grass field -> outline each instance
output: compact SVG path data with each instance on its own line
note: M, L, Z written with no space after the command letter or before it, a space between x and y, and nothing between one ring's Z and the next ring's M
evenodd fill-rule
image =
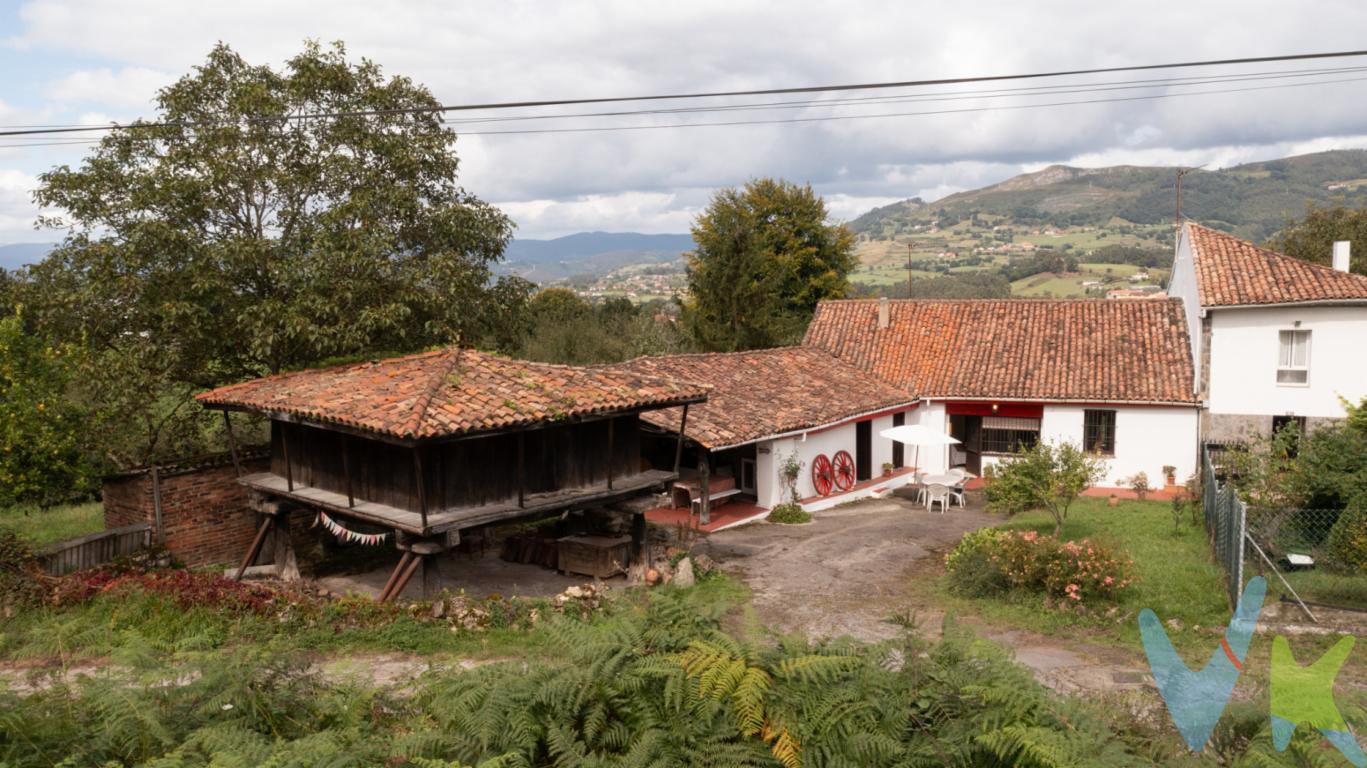
M99 501L59 506L43 511L33 507L13 507L0 510L0 528L14 531L31 542L36 547L42 547L53 543L99 531L104 528L103 507Z
M1205 663L1230 619L1231 610L1226 597L1223 570L1213 562L1203 527L1185 519L1180 530L1175 532L1169 503L1124 501L1112 509L1104 499L1082 498L1075 503L1061 534L1064 539L1088 538L1110 542L1129 554L1134 560L1135 584L1116 606L1115 616L1105 612L1084 616L1042 608L1039 595L1018 595L1001 598L964 598L949 591L947 576L931 580L923 587L951 612L981 616L994 624L1024 628L1042 634L1114 645L1142 655L1137 616L1140 609L1151 608L1164 623L1173 643L1193 669ZM1361 600L1363 580L1318 573L1304 573L1293 576L1315 587L1346 601L1348 592L1356 589ZM1256 635L1248 656L1255 688L1266 677L1272 635ZM1017 516L999 527L1010 530L1032 530L1044 535L1053 534L1053 520L1044 512L1032 512ZM1298 658L1316 659L1338 638L1333 635L1297 635L1292 643ZM1367 654L1353 653L1343 673L1358 679L1367 674ZM1278 587L1270 577L1267 604L1277 600Z
M991 618L1050 634L1071 634L1082 624L1099 637L1133 648L1140 647L1136 615L1141 608L1150 608L1165 619L1177 619L1183 626L1222 627L1229 619L1221 569L1211 561L1203 529L1186 524L1175 533L1169 503L1125 501L1111 508L1104 498L1081 498L1074 504L1060 536L1065 539L1089 538L1110 542L1134 559L1135 586L1120 600L1118 617L1097 616L1083 619L1065 612L1041 610L1039 595L1024 595L999 599L964 599L948 593L947 579L941 578L935 588L951 605L977 612ZM1013 518L1000 527L1010 530L1032 530L1046 536L1053 533L1053 519L1044 512L1029 512Z

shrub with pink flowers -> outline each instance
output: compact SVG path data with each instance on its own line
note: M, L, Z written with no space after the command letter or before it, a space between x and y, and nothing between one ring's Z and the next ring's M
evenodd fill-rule
M1043 594L1067 604L1084 605L1100 601L1113 601L1133 583L1133 561L1109 544L1088 539L1062 541L1052 536L1043 536L1033 531L996 531L991 535L968 535L947 559L951 586L958 592L975 596L985 596L1011 591Z

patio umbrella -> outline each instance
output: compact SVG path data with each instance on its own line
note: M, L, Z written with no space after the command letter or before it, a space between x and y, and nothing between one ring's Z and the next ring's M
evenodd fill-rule
M961 441L941 431L921 425L901 425L879 431L880 436L905 444L913 446L915 450L914 466L918 477L923 474L919 465L919 447L923 445L930 446L957 444Z

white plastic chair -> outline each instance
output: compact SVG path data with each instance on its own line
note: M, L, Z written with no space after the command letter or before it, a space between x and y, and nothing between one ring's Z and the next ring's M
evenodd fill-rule
M951 493L949 487L941 484L932 484L926 487L925 494L925 505L927 511L931 511L937 502L940 504L940 511L942 515L946 511L951 500Z
M957 501L961 508L967 507L964 492L964 487L966 483L966 470L960 467L954 467L949 470L948 474L956 478L956 482L950 487L950 492L953 500Z

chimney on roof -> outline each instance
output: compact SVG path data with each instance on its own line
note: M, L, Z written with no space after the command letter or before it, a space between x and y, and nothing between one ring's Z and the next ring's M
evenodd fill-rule
M1351 245L1350 241L1336 241L1333 245L1333 252L1332 265L1334 269L1345 273L1350 271L1350 249Z
M878 329L888 329L890 322L890 312L889 299L885 296L880 298L879 302L878 319Z

